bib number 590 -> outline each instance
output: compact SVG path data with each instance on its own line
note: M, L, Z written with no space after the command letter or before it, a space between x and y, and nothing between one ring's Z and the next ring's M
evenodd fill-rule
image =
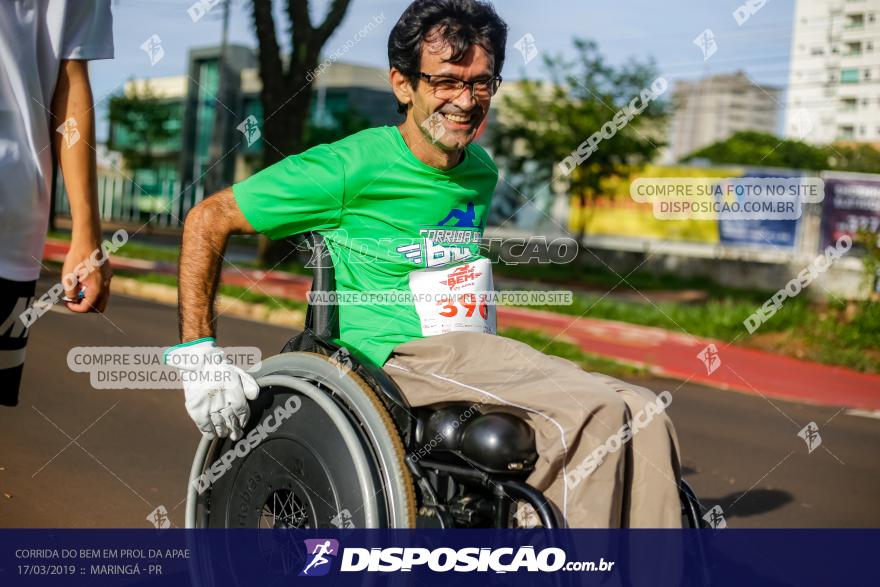
M484 320L488 318L488 308L486 303L482 296L478 303L475 294L466 294L437 303L442 303L443 311L439 312L439 315L450 318L457 316L460 306L465 312L465 317L469 318L473 316L474 312L478 310L480 315Z

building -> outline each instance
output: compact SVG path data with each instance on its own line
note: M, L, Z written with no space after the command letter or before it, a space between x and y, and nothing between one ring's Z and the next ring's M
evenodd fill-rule
M130 170L142 193L169 194L171 184L184 193L178 200L185 209L193 199L201 199L203 179L215 160L220 158L221 176L227 184L247 177L260 166L264 147L263 140L245 141L238 127L252 115L258 129L263 127L263 113L260 98L261 84L255 51L249 47L229 45L226 56L226 80L223 91L219 89L219 47L190 50L187 75L129 81L126 90L149 88L162 101L171 106L171 113L165 124L174 137L160 145L150 145L155 160L149 169ZM396 124L399 119L385 68L335 62L323 69L313 82L309 127L327 130L339 127L345 117L355 116L366 126ZM218 128L223 133L222 154L231 153L222 159L211 153L213 137ZM125 130L111 125L109 131L114 143L125 144L136 139L125 136Z
M673 112L668 131L668 150L664 157L666 162L677 162L696 150L729 137L737 131L751 130L777 134L781 89L754 83L743 71L730 74L716 75L704 79L691 81L678 81L675 86L672 99Z
M791 63L784 135L817 144L824 144L836 141L880 142L880 0L797 0L794 19L791 54Z

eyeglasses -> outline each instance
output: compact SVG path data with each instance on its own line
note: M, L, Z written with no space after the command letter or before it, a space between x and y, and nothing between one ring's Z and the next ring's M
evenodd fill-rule
M440 99L449 100L455 99L461 94L465 87L469 88L473 98L477 100L483 100L491 98L497 91L502 81L501 76L494 76L484 79L476 80L469 82L452 77L431 75L423 72L419 72L419 76L427 81L435 96Z

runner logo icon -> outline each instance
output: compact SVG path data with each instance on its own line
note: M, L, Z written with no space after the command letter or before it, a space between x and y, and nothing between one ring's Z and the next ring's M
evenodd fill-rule
M332 539L304 539L306 547L307 557L306 565L298 576L308 576L310 577L326 575L330 569L331 557L336 557L339 552L339 544L338 540Z
M460 228L476 228L475 219L476 216L474 204L472 201L467 203L466 210L451 209L447 216L438 223L438 226L445 226L451 219L455 219L457 224L453 225Z

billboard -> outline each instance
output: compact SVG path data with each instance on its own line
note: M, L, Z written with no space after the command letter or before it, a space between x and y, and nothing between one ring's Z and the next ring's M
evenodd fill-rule
M880 231L880 175L840 174L827 173L823 175L825 183L825 197L823 203L821 228L820 249L833 245L842 235L848 235L855 240L856 234L859 230Z
M603 182L601 195L594 198L587 206L583 206L579 195L572 195L569 218L569 229L575 234L582 225L586 235L622 236L645 239L697 242L715 244L720 242L719 228L717 220L683 219L672 220L657 218L650 203L634 202L629 192L631 183L638 178L707 178L708 183L718 178L743 176L744 168L711 168L680 166L658 166L650 165L627 176L618 176Z

